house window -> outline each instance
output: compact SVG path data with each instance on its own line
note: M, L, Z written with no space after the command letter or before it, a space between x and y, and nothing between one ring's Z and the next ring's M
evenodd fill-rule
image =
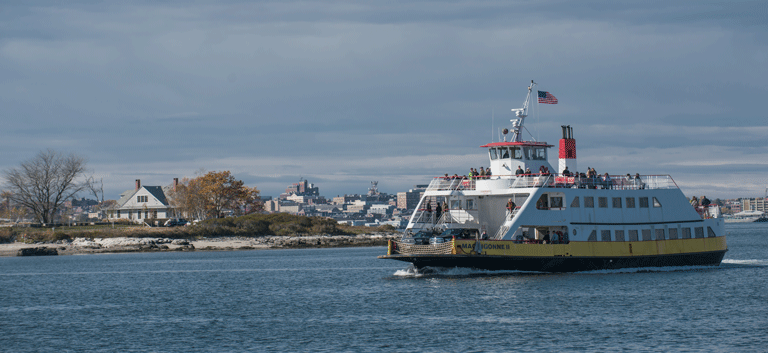
M129 210L128 213L128 219L132 219L132 211Z
M141 211L137 211L137 219L141 219L142 218L141 215Z
M578 196L575 196L573 200L570 206L570 207L574 207L576 208L580 207L580 201Z
M599 207L602 208L607 208L607 197L599 197L598 199L599 203Z
M621 197L614 197L613 199L612 197L613 207L614 208L622 208L622 206Z
M627 197L626 200L626 208L635 208L635 198L633 197Z
M146 209L144 217L147 218L149 218L149 211L147 210Z
M121 212L120 210L117 210L117 218L120 218Z
M137 202L142 203L144 203L148 202L148 196L146 195L139 195L141 196L137 196Z
M153 210L152 217L154 219L158 218L158 215L157 210Z
M585 207L588 208L594 208L594 198L592 197L585 197Z
M642 208L648 208L649 206L648 201L648 197L640 197L639 200L639 207Z

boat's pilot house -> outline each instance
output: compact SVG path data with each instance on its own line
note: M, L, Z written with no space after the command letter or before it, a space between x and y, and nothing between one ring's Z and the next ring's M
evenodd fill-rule
M524 171L526 167L531 168L532 172L537 173L540 165L547 163L547 146L494 146L488 144L492 171L498 175L509 174L514 174L519 164Z

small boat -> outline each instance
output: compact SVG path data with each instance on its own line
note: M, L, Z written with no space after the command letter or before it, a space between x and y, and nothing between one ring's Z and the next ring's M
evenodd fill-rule
M726 223L743 223L764 222L768 222L768 218L764 212L760 211L744 211L733 214L732 216L724 218Z
M511 110L516 114L509 129L502 129L503 140L479 146L487 149L492 175L460 177L436 177L429 184L411 216L402 239L389 242L387 253L378 258L410 262L417 269L428 267L463 267L490 270L508 270L562 272L643 267L719 265L727 249L724 220L694 209L670 175L598 175L577 172L576 143L571 126L562 126L563 137L559 142L558 172L554 174L548 160L548 150L554 146L543 142L523 139L524 123L535 91L536 83L532 81L522 108ZM423 237L433 237L428 244ZM432 205L441 205L439 211Z

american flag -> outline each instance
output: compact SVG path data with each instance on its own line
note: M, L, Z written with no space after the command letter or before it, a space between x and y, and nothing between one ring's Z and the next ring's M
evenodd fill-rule
M539 103L550 104L557 104L558 102L557 98L553 95L548 92L544 91L538 91L538 101Z

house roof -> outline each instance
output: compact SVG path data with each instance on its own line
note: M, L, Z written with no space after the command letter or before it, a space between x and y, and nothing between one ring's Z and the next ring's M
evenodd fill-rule
M166 197L166 192L170 191L170 187L166 186L142 186L139 190L131 189L127 190L120 194L121 197L114 206L115 209L121 208L133 198L141 189L145 189L149 193L165 206L169 205L168 201Z

